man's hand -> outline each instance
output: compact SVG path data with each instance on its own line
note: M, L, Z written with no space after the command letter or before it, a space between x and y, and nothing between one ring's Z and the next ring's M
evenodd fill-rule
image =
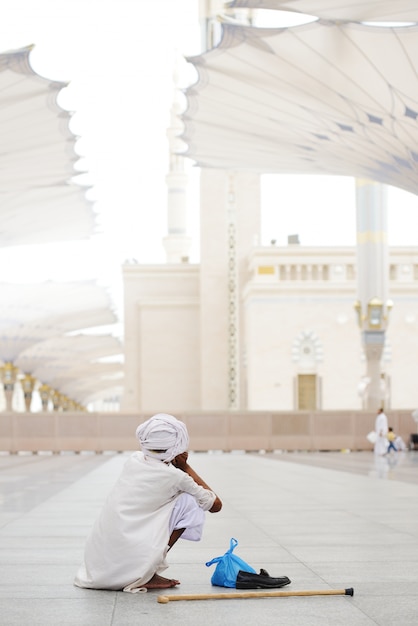
M192 468L187 462L188 458L188 451L178 455L170 462L176 467L189 475L197 484L201 486L205 489L212 491L211 489L203 480ZM222 507L222 503L218 496L215 493L215 500L212 506L208 511L214 513L220 511Z
M179 469L185 472L186 472L188 456L188 452L186 451L178 455L172 460L172 464Z

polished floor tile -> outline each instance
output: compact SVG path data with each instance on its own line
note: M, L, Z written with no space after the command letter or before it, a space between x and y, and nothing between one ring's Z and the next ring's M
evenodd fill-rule
M257 569L264 567L272 576L288 575L292 581L287 590L322 590L355 588L355 596L326 596L188 601L157 603L158 592L135 594L77 589L72 583L83 549L85 538L111 486L128 455L1 455L0 460L0 626L97 626L159 625L168 621L172 626L194 624L237 626L252 624L299 626L415 626L418 620L418 452L407 452L393 458L375 459L373 453L359 453L227 454L191 453L190 462L224 500L222 513L208 516L203 539L199 544L180 541L169 555L169 573L183 582L168 594L214 594L231 590L213 587L210 580L215 567L206 567L205 562L226 552L231 536L240 541L236 553Z

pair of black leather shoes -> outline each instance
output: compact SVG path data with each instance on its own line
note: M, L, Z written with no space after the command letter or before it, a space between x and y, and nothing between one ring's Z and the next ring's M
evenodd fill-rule
M240 570L237 575L236 584L236 589L268 589L279 588L289 584L291 582L289 578L285 576L279 577L271 577L266 570L260 568L260 574L256 574Z

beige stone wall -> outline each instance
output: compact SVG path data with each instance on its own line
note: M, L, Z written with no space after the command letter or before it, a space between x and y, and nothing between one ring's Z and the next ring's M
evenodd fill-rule
M363 407L358 387L367 372L354 305L357 292L355 248L311 248L299 246L252 248L250 254L244 254L258 223L237 220L236 231L236 258L239 265L237 331L239 339L237 353L240 395L238 409L256 411L293 411L297 409L296 382L299 374L316 374L318 382L318 408L326 411L359 410ZM228 411L229 364L227 355L230 344L228 302L229 302L226 246L227 219L224 207L211 210L207 204L202 229L205 241L201 267L186 264L151 266L129 265L124 266L126 383L123 411ZM395 302L390 316L381 369L389 382L384 407L394 410L416 408L418 404L416 377L418 346L418 252L414 249L403 248L390 250L389 297ZM227 191L225 173L213 173L205 179L207 197L218 197ZM309 360L302 355L309 337L315 351ZM248 198L256 198L256 188L248 182Z
M351 411L330 412L201 412L175 413L177 417L186 423L190 436L190 450L198 451L221 450L227 452L235 450L284 450L371 450L372 446L365 437L374 428L375 414ZM32 452L49 451L56 453L63 451L90 451L97 452L135 450L139 448L134 434L138 425L150 417L150 413L132 414L92 413L88 414L55 412L51 413L2 413L0 421L0 451L16 453L22 451ZM411 411L390 411L388 415L389 423L408 445L410 434L417 432L417 427L411 416Z
M125 355L126 387L124 398L123 409L133 411L175 411L200 407L200 399L199 272L197 267L186 264L174 265L151 266L129 265L124 267L125 305Z
M391 384L391 406L400 409L407 408L412 404L418 406L418 391L417 380L414 374L417 370L418 364L418 308L417 297L400 293L392 295L395 303L391 314L391 318L387 333L387 343L390 354L390 361L385 365L390 376Z
M367 371L354 307L357 291L355 263L355 248L312 248L293 245L285 247L253 249L249 263L252 274L244 292L247 366L248 410L293 410L297 408L295 380L299 374L315 374L318 378L318 408L325 410L362 409L362 399L359 393L359 384ZM384 403L387 408L404 409L418 405L414 372L417 366L418 352L418 258L416 249L399 248L390 250L389 297L395 302L390 316L381 368L389 382ZM298 344L305 335L313 339L315 358L308 360L296 354Z
M295 380L298 374L316 374L320 382L319 394L320 408L327 410L348 408L361 410L361 400L357 393L357 387L362 371L360 336L355 323L352 307L353 297L335 298L328 294L280 294L279 289L277 294L271 293L267 296L259 292L247 296L246 309L248 387L248 410L295 410ZM292 360L294 344L302 333L312 333L321 351L321 359L311 366Z

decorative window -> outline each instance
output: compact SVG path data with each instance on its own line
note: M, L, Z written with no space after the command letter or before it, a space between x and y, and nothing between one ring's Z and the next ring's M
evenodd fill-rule
M292 348L292 360L301 367L315 369L316 365L323 360L323 352L322 345L317 335L312 331L307 330L300 333L294 340Z

